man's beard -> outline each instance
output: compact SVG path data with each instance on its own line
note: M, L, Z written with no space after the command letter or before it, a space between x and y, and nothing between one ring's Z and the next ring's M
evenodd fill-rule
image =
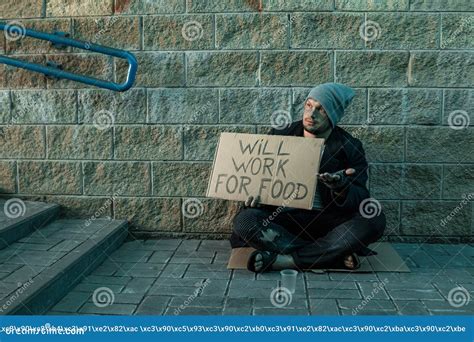
M318 120L313 120L314 124L312 125L308 125L304 124L304 119L303 122L303 126L305 130L311 133L316 135L324 133L332 129L331 124L327 116L323 118L318 118Z

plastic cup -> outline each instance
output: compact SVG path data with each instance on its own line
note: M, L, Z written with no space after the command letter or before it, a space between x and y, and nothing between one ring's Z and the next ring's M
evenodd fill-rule
M295 293L296 283L296 282L298 271L291 269L285 269L280 271L281 277L281 287L284 287L288 289L292 294Z

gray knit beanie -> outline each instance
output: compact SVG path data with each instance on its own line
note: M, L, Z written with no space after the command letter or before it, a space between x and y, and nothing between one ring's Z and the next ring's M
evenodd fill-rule
M342 84L336 83L324 83L313 88L308 95L306 99L311 98L321 103L321 104L327 113L333 127L334 128L344 115L344 111L350 103L355 95L355 93L353 89Z

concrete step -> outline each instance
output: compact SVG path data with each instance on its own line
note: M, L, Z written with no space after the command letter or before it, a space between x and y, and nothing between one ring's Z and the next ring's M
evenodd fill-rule
M94 221L86 220L57 220L32 233L27 237L11 244L7 247L0 251L0 314L35 315L45 313L53 306L86 276L105 260L111 253L121 246L128 233L128 225L126 221L99 219Z
M48 203L25 201L19 199L13 198L11 199L0 199L0 250L19 240L33 232L43 227L59 216L60 206L52 203Z

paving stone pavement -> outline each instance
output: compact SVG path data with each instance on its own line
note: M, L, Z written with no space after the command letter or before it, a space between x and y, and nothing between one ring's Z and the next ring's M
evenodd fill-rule
M164 239L162 240L128 241L86 278L55 306L49 311L49 315L102 314L125 315L464 315L474 313L474 246L467 244L452 245L393 243L394 247L411 268L411 273L320 273L307 272L298 274L296 289L289 302L282 296L280 301L271 299L272 290L276 288L279 277L279 272L256 274L243 270L226 270L226 263L230 254L229 241Z

